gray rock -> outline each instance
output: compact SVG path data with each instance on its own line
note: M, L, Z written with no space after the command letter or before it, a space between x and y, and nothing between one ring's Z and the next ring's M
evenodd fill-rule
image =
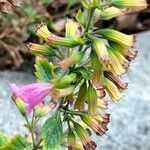
M136 47L139 51L139 56L135 62L132 65L127 76L123 78L130 82L129 88L125 93L125 98L117 104L110 102L110 104L108 112L111 113L111 121L109 125L109 130L105 136L101 137L93 136L96 141L98 145L97 150L146 150L150 150L150 141L149 143L150 135L150 100L149 96L150 90L150 80L149 76L150 74L150 70L148 65L150 65L150 56L149 52L150 48L150 32L145 32L137 35L137 40L138 42ZM1 109L0 118L0 131L6 132L7 134L14 135L18 133L25 134L27 131L21 126L25 123L23 119L16 108L11 99L11 93L8 84L11 82L15 82L19 84L25 84L34 82L34 76L28 73L13 72L7 71L4 72L4 76L0 77L0 111Z

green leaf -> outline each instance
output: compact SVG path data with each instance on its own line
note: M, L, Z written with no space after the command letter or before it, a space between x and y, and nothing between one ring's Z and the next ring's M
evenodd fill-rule
M4 145L9 139L9 137L8 137L4 134L0 132L0 147Z
M39 57L36 59L36 63L35 66L36 70L35 74L40 81L49 82L52 78L52 64L51 64L45 59Z
M22 137L19 135L17 135L11 139L7 142L1 147L0 146L0 150L32 150L33 149L32 144L27 141Z
M90 79L92 76L91 70L90 72L89 70L85 68L82 68L78 70L79 74L80 72L82 76L84 79Z
M48 150L58 150L58 147L62 144L63 134L62 123L60 113L58 110L54 115L55 116L53 116L47 120L43 126L42 133L43 140L44 146L45 149Z

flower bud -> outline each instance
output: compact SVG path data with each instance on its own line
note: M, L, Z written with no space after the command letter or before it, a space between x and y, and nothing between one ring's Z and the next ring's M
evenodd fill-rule
M39 54L45 56L54 56L55 54L53 50L52 51L52 47L51 49L50 47L46 45L42 45L31 43L29 43L28 46L29 51L34 54Z
M101 0L84 0L82 3L84 7L89 9L90 8L96 8L100 6L101 2Z
M127 90L128 83L123 83L119 77L115 75L111 72L104 72L104 76L111 80L118 88L121 92L125 90L126 88Z
M116 55L114 54L112 49L109 47L107 47L111 61L110 67L112 72L117 75L119 76L123 74L128 70L124 67L123 66Z
M146 0L137 0L139 1L135 0L109 0L112 5L120 8L130 8L135 10L139 10L144 9L147 7L147 3Z
M86 126L88 126L94 130L94 131L97 135L101 135L105 134L105 133L108 129L104 127L95 119L87 115L88 114L85 114L81 115L81 118L84 123L88 125Z
M75 47L79 45L80 43L77 41L67 38L60 37L51 33L48 29L46 25L43 24L39 26L36 33L39 37L43 38L48 44L53 45L57 45L69 47Z
M68 96L68 95L72 94L75 88L75 86L70 86L68 87L63 89L59 89L55 88L51 89L51 90L50 94L53 99L55 99Z
M85 129L79 124L75 122L72 124L74 124L74 128L76 133L80 139L85 150L90 150L88 149L95 150L96 149L96 145L95 142L94 142L91 140L89 135Z
M95 38L93 41L93 48L95 51L99 59L99 61L104 63L107 64L111 61L110 60L107 49L104 43L101 39Z
M132 47L133 47L133 45L135 41L135 36L133 35L127 35L115 30L111 29L101 29L99 33L105 38L109 41L115 42L116 43L124 47L124 48L128 48L128 49Z
M17 98L14 94L13 99L14 101L19 110L24 117L27 113L27 107L25 102L18 97Z
M80 141L76 141L76 145L75 146L76 150L84 150L82 143Z
M76 138L74 132L73 133L72 129L69 129L67 138L68 146L68 150L75 150L76 146Z
M68 87L71 83L75 81L76 77L76 74L72 73L72 74L67 75L61 78L62 79L57 79L53 81L53 83L55 87L60 89L63 88Z
M88 100L88 113L92 116L96 115L97 113L97 94L95 89L91 83L88 88L87 96Z
M114 83L105 77L104 78L105 88L109 95L112 100L114 101L118 100L117 101L121 99L123 96L122 94Z
M53 109L56 107L56 103L55 102L51 102L47 105L45 107L42 103L37 106L36 106L34 110L35 110L35 116L38 117L42 117L46 115Z
M80 36L79 32L80 34L79 29L79 24L73 20L72 19L68 19L66 23L66 36L64 37L71 39L75 39L73 40L77 39L78 36Z
M66 70L70 67L78 63L83 59L84 53L80 51L73 53L71 56L65 59L58 63L60 67L64 70Z
M108 20L113 18L116 17L123 15L128 11L126 10L122 10L118 8L114 7L110 7L108 8L107 8L103 11L101 13L101 18L104 20Z
M87 85L85 81L80 88L79 91L77 99L76 99L74 108L80 110L81 112L84 108L84 106L87 96Z
M108 103L102 99L98 99L97 104L98 108L103 109L108 109Z
M99 61L96 53L95 52L91 52L91 56L92 66L93 71L92 78L93 83L95 87L99 89L99 88L103 87L103 66L100 61Z

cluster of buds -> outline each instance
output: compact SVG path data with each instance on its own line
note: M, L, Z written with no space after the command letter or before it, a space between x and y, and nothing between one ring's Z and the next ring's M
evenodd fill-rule
M14 8L14 6L18 6L24 1L22 0L0 0L0 11L4 12L5 13L12 13Z
M17 106L19 102L21 113L31 113L34 109L39 116L46 113L58 105L58 109L64 116L63 122L67 122L68 126L67 134L68 150L74 150L79 149L92 150L96 150L96 143L92 140L88 131L91 130L95 132L99 136L105 135L108 130L107 126L110 120L110 115L106 113L102 114L101 110L104 110L108 108L108 103L105 99L107 94L115 102L120 100L123 96L124 89L127 89L128 83L124 83L121 79L121 76L127 72L130 66L130 63L137 57L137 51L133 51L135 40L135 35L128 35L112 29L98 29L94 30L94 25L97 21L99 19L107 20L127 13L128 9L132 9L137 10L145 8L147 4L145 0L110 0L103 2L100 0L87 0L83 1L84 10L78 12L75 19L68 19L65 28L66 33L64 37L61 37L50 32L46 24L39 25L36 34L46 43L42 45L33 43L28 44L29 51L34 54L38 55L35 66L36 70L35 74L41 82L32 84L18 88L15 84L11 84L14 94L14 96ZM46 96L50 96L52 100L50 103L52 103L51 107L44 108L41 104ZM48 61L47 57L57 57L56 61L53 63ZM20 103L22 99L23 103Z

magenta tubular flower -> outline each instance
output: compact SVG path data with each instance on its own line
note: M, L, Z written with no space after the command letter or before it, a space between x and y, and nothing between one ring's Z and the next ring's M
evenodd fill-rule
M20 87L18 87L15 83L11 83L13 84L10 84L10 86L13 92L15 97L18 97L25 102L27 109L28 112L31 113L32 109L43 101L46 96L48 96L52 87L52 84L46 83L35 83L27 85Z

